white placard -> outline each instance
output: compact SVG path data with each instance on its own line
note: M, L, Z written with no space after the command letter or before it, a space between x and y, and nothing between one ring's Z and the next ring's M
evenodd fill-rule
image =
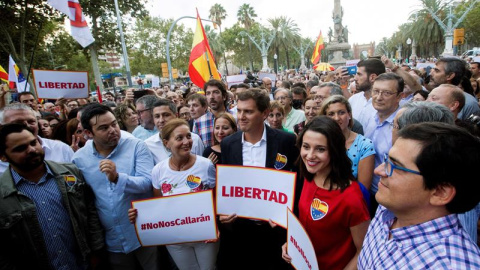
M35 85L35 89L38 98L54 99L65 98L88 98L89 91L88 90L89 86L88 79L88 72L78 71L62 71L40 70L34 70L33 71Z
M256 167L240 166L217 165L217 179L216 192L217 214L230 215L234 213L240 217L258 219L268 221L269 219L281 226L285 228L287 224L286 216L285 212L288 207L293 208L296 173L286 171Z
M433 68L434 66L435 68L435 63L432 63L428 62L426 63L417 63L416 65L416 69L425 68L429 66Z
M158 77L153 77L152 80L152 87L160 87L160 78Z
M347 60L345 66L356 66L360 60L361 59L355 59L351 60Z
M319 269L317 260L314 248L312 243L306 231L297 218L290 209L287 209L288 224L287 237L287 252L292 259L291 264L297 269Z
M266 77L270 78L272 82L272 86L275 86L276 82L276 74L272 73L265 73L259 72L258 75L259 80L261 80Z
M240 74L238 75L231 75L226 77L228 88L229 90L232 85L236 85L242 83L243 83L246 78L246 74Z
M213 191L205 191L144 200L132 201L132 207L137 209L138 215L136 220L135 227L139 241L144 246L149 246L184 243L211 240L217 240L217 228L215 214L213 204Z

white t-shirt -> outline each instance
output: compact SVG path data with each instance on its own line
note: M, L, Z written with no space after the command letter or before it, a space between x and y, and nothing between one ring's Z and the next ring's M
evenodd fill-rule
M171 153L167 151L167 150L163 144L162 140L160 139L159 132L144 141L149 149L151 153L154 158L154 163L157 164L161 161L170 157ZM191 131L192 142L193 140L192 146L191 153L197 155L202 156L205 148L200 136L192 132Z
M170 168L169 163L170 159L166 159L157 164L152 171L152 184L155 189L161 189L163 196L168 196L193 192L214 188L216 183L216 172L215 167L209 159L197 155L195 163L192 167L184 171L175 171Z

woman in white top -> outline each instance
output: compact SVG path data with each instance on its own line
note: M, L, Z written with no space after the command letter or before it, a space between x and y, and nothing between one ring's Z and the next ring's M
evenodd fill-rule
M161 130L163 144L171 153L171 157L162 161L155 166L152 171L152 178L153 192L155 197L168 196L215 188L215 168L212 162L208 159L191 153L192 143L191 133L187 122L182 119L175 119L170 121ZM206 243L198 242L184 244L168 245L167 249L180 270L187 269L215 269L215 265L218 251L218 242L212 242ZM130 220L134 221L136 217L136 209L130 209L129 214Z

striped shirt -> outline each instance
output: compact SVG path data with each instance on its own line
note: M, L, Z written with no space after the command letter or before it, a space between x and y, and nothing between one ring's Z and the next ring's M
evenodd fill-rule
M380 205L373 220L370 225L362 247L358 262L358 269L480 269L480 251L478 247L470 238L460 224L456 213L422 223L412 226L390 229L396 217L384 207ZM391 233L391 239L388 238Z
M213 143L213 139L214 119L215 119L213 114L209 111L206 112L206 113L194 121L193 129L192 131L201 137L202 140L205 147L211 146Z
M55 177L46 163L45 164L47 171L37 183L32 182L25 179L17 173L11 166L10 170L17 190L32 200L35 205L38 221L40 226L50 262L53 269L61 270L76 269L85 269L86 267L80 259L78 248L76 245L75 238L69 214L63 203L62 194L56 182Z

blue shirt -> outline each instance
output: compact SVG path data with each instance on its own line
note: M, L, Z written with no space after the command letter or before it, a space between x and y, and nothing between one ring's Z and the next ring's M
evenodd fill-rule
M349 149L347 149L347 154L350 159L352 162L352 173L355 178L359 177L358 176L358 168L359 162L363 159L367 157L375 154L374 146L372 141L369 139L359 134L358 133Z
M151 130L145 129L145 128L141 126L137 126L132 133L133 136L143 141L147 139L157 133L158 133L157 129L155 126L153 130Z
M101 156L97 151L92 140L89 140L84 147L80 149L74 154L73 161L76 164L83 174L87 184L91 186L96 198L95 203L101 222L106 232L106 240L107 250L111 252L122 253L128 253L140 247L140 244L137 238L134 225L129 222L128 215L128 210L131 206L131 201L141 199L153 197L152 191L151 174L154 165L153 158L150 153L144 142L135 138L127 138L121 137L118 144L114 150L106 157ZM113 183L108 180L106 174L100 172L99 167L100 160L108 159L114 162L119 176L117 183Z
M389 151L392 146L392 130L393 120L397 112L400 107L398 107L397 110L381 123L379 122L378 113L377 113L372 117L368 120L367 125L364 125L364 132L365 137L369 138L373 142L375 149L375 168L383 163L384 154L389 152ZM376 193L378 189L378 184L380 177L374 174L373 176L372 183L370 190L372 194Z
M76 256L79 252L75 242L75 237L68 212L63 203L62 195L53 174L47 164L45 163L47 171L37 183L26 180L10 167L10 169L14 183L18 191L25 195L34 202L38 220L42 233L51 266L55 269L69 270L70 269L86 269L86 265L81 262L80 256Z
M393 229L390 229L395 219L394 214L384 207L380 205L368 229L358 261L358 269L480 269L480 251L477 245L470 238L460 224L456 214L449 215L415 225ZM391 233L391 239L388 238Z

